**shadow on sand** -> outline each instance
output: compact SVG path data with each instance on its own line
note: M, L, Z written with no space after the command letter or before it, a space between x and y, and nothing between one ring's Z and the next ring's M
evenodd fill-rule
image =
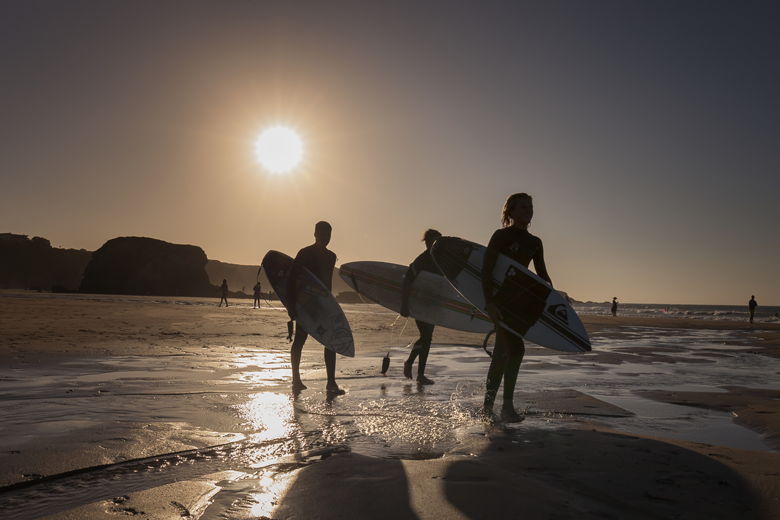
M761 499L741 476L713 458L673 444L623 434L579 429L491 431L479 456L456 456L430 460L401 460L373 458L352 453L336 455L303 469L282 500L273 518L304 518L317 519L365 518L394 520L432 518L464 519L649 518L727 518L754 519L767 518Z

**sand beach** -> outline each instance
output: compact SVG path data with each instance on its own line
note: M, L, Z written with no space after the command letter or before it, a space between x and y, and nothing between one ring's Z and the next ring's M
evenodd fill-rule
M776 518L780 513L780 358L780 325L700 320L582 316L594 343L592 354L568 355L530 345L520 375L516 400L527 416L521 424L484 424L478 416L488 362L479 335L436 329L428 373L437 383L422 388L402 376L401 367L417 329L376 305L344 305L358 345L356 358L339 358L336 374L347 395L327 399L321 346L311 342L304 348L304 380L309 388L298 395L291 395L286 315L276 301L254 310L247 299L222 309L212 299L53 294L5 291L0 296L0 390L4 420L0 432L0 511L3 519L107 519L128 515L163 519L196 518L411 518ZM379 375L380 360L389 351L392 361L387 377Z

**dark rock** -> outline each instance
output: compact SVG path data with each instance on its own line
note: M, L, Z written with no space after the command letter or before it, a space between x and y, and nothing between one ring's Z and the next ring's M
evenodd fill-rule
M205 268L208 259L203 250L197 246L172 244L159 240L141 237L121 237L110 240L92 254L92 258L86 268L79 292L120 294L184 296L218 296L218 289L210 284Z
M53 248L48 240L40 237L29 239L27 235L7 233L0 233L0 288L12 288L46 290L51 290L56 287L59 291L74 291L78 289L83 272L91 257L91 252L84 250Z

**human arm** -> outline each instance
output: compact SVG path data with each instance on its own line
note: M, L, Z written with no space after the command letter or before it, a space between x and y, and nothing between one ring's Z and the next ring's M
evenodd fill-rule
M297 281L301 268L301 252L299 252L293 262L287 275L286 290L287 309L290 320L295 320L296 316L297 291L298 285Z
M533 258L534 266L537 275L548 282L552 286L552 282L547 270L544 258L543 246L540 239L539 243L539 247L536 253Z
M489 316L494 323L498 323L502 318L501 312L493 302L493 273L500 249L500 241L498 230L491 238L484 257L481 275L482 286L486 310Z
M404 277L402 285L400 315L407 318L409 315L409 310L408 306L412 284L417 275L417 273L414 267L414 263L412 263L407 270Z

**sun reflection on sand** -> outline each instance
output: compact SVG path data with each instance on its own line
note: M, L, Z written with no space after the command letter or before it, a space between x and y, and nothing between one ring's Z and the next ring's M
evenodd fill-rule
M292 437L298 430L294 417L292 400L291 396L270 392L262 392L253 395L248 402L241 406L241 415L247 419L251 427L257 431L250 436L252 440L257 442Z
M275 477L267 476L263 476L259 482L263 491L252 495L252 500L255 501L250 510L251 517L265 518L269 518L288 488L291 482L296 475L294 472L275 475Z

